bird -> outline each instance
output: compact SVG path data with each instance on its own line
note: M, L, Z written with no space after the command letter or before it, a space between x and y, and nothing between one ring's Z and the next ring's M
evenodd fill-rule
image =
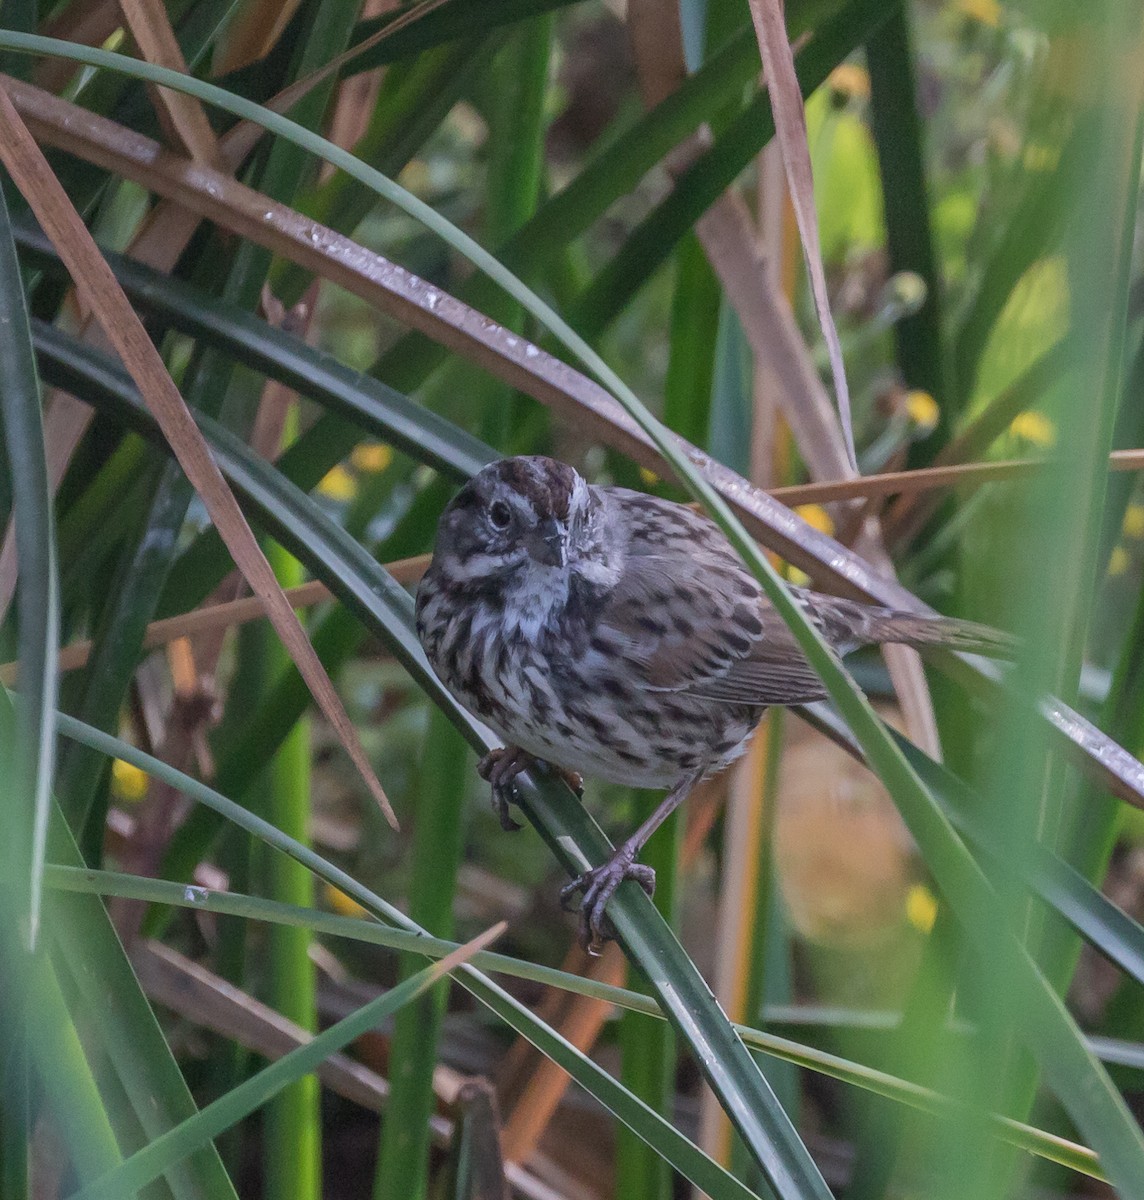
M505 830L521 828L510 816L516 776L537 764L562 774L579 793L582 774L637 788L667 789L663 802L604 862L573 879L560 893L566 907L580 896L579 941L594 955L615 932L605 910L620 883L631 878L651 896L656 876L636 858L648 838L701 780L716 775L743 753L765 709L825 699L825 687L789 629L718 526L704 514L677 502L625 488L590 484L570 465L546 456L514 456L494 461L469 479L440 515L432 559L419 585L415 606L417 634L431 667L457 702L505 741L481 760L477 770L491 785L494 805ZM840 656L867 644L896 643L1006 656L1013 639L987 626L933 614L900 611L790 586L790 591L821 635Z

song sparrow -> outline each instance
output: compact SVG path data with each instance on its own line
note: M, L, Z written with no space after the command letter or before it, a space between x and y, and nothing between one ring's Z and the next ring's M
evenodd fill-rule
M537 761L635 787L670 789L662 805L603 863L563 888L562 901L582 892L580 941L594 952L610 933L604 908L623 879L633 878L651 895L655 873L634 860L649 836L700 780L723 769L742 752L765 707L808 702L826 697L822 683L757 583L713 521L679 504L618 487L591 486L567 464L544 457L515 457L496 462L475 475L447 507L440 520L434 557L416 596L418 636L438 676L462 705L505 739L506 748L487 755L478 769L490 783L503 827L519 828L508 814L515 776ZM842 655L866 644L893 642L1003 654L1010 639L982 625L865 605L794 587L794 594L824 637Z

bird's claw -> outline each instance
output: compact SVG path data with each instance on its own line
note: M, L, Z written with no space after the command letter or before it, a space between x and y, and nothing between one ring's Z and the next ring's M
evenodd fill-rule
M534 759L518 747L506 747L491 751L482 758L477 766L478 774L490 783L493 806L503 830L509 832L519 831L523 826L510 816L510 805L515 802L515 777L534 763Z
M562 888L560 894L561 907L571 911L573 897L580 892L578 941L584 950L592 956L600 956L605 942L615 939L615 928L605 911L608 903L624 879L632 879L641 886L649 898L655 893L655 873L652 868L632 861L630 857L621 850L601 866L587 871Z
M519 830L523 827L510 816L509 806L516 802L515 777L542 761L518 747L510 746L489 751L477 765L478 774L491 785L493 806L503 829L508 832ZM583 778L579 773L547 764L543 765L566 783L580 799L583 794Z

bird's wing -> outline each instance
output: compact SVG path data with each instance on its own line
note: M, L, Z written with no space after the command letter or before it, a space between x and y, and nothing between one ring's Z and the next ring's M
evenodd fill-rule
M825 689L780 617L765 599L758 584L713 525L703 517L677 505L669 505L673 531L661 538L632 537L620 580L604 600L594 625L594 642L598 650L620 657L633 676L648 688L712 700L755 705L792 704L823 698Z

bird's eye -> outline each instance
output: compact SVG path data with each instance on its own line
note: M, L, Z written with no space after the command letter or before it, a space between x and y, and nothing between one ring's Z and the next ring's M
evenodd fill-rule
M493 501L489 508L489 519L494 528L502 530L506 529L511 522L512 515L510 507L503 501Z

